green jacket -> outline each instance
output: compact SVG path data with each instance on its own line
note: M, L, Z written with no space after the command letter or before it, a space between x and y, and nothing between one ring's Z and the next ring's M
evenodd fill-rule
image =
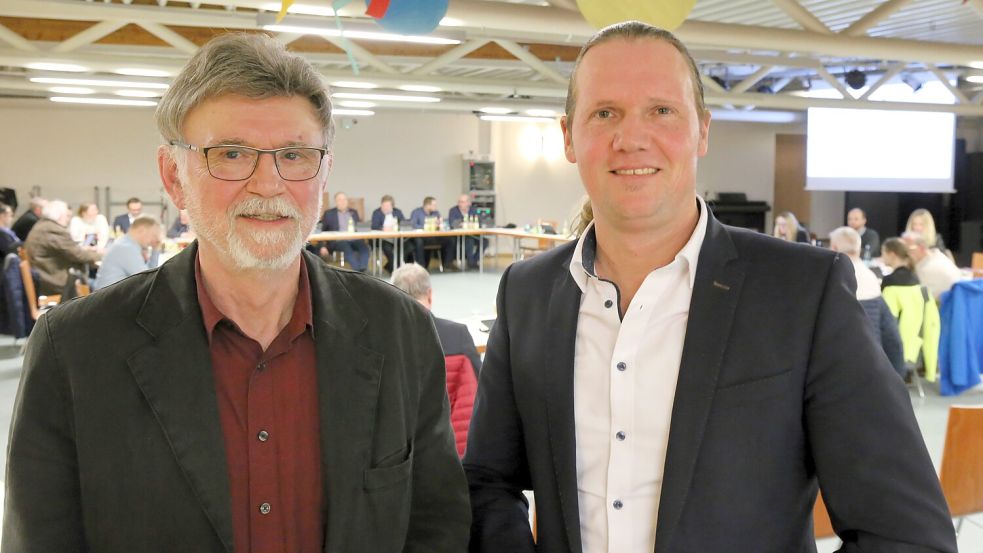
M882 291L883 298L898 321L899 330L903 344L905 362L916 364L921 352L925 369L925 378L933 383L937 377L938 348L941 328L939 313L935 300L928 294L923 294L921 285L911 285L907 286L888 286Z

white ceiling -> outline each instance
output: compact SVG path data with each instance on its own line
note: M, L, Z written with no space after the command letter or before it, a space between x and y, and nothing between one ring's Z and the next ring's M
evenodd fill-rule
M698 0L688 20L675 32L692 50L705 74L708 103L725 110L765 109L800 110L810 106L869 107L949 111L968 116L983 116L983 85L964 81L977 70L983 76L983 0ZM527 108L562 108L566 82L577 48L593 31L576 10L574 0L504 2L500 0L451 0L447 16L459 24L438 29L463 40L460 46L416 48L358 40L347 43L360 71L356 78L348 56L322 41L344 46L340 39L281 34L277 37L309 58L330 81L361 79L389 89L402 84L429 84L440 87L441 102L427 105L379 102L376 109L395 109L471 111L487 105L504 106L519 112ZM275 0L203 0L197 3L160 0L0 0L0 97L37 98L40 102L53 95L49 85L29 82L31 76L109 78L118 67L137 66L176 72L204 40L215 32L258 29L257 10ZM922 80L944 81L957 98L953 105L855 100L842 83L842 75L855 68L866 72L868 85L897 81L910 73ZM364 17L365 3L355 0L339 14L346 28L376 25ZM78 76L26 68L28 64L41 61L81 64L90 70ZM809 85L814 89L833 88L849 95L848 99L815 99L793 94ZM295 22L334 27L332 17L290 16ZM297 4L328 6L331 0L296 0Z

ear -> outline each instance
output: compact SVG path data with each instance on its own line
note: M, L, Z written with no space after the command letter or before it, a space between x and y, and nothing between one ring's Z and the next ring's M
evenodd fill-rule
M560 124L564 139L564 151L566 159L571 163L576 163L576 158L573 146L572 130L570 127L570 122L565 114L560 120Z
M321 178L320 192L323 194L327 189L328 177L333 166L333 155L330 151L324 157L322 170L323 174Z
M698 148L698 156L701 157L705 156L708 150L709 134L709 129L711 117L711 112L707 109L705 116L699 121L699 130L700 134Z
M183 186L180 180L179 173L176 161L174 160L171 147L166 145L160 145L157 154L158 167L161 180L169 196L178 209L186 209Z

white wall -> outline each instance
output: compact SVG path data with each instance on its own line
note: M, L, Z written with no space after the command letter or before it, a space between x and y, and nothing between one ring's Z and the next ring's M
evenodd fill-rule
M500 223L513 222L521 226L539 218L566 220L584 194L576 168L564 159L558 124L485 123L468 114L383 113L359 119L347 129L340 119L335 148L335 165L328 183L330 192L343 190L351 196L366 198L366 208L374 208L382 194L392 194L400 207L407 211L419 205L425 195L437 196L442 212L452 206L463 187L462 155L471 152L493 154L496 164ZM73 204L93 200L93 186L110 186L118 202L133 194L155 202L161 193L154 156L159 142L151 109L82 107L9 100L0 103L0 185L15 188L24 204L31 186L39 185L47 198L59 197ZM699 162L697 192L745 192L749 199L773 203L775 133L803 132L802 126L717 121L711 125L709 154ZM828 198L814 198L810 224L820 234L838 225L842 214L842 193ZM527 153L545 146L545 157Z

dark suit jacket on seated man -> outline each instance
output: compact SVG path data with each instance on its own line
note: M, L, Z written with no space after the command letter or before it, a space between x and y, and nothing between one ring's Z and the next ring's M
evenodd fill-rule
M394 201L391 195L384 195L380 202L380 207L375 209L372 214L370 227L372 230L387 231L399 230L401 226L405 224L406 219L401 210L394 207ZM394 239L382 239L380 243L382 251L386 258L384 266L385 271L391 273L394 268Z
M953 525L911 407L909 394L878 346L854 293L853 267L846 257L719 224L695 192L697 160L708 150L710 115L703 103L699 71L682 44L670 34L636 21L607 28L586 43L572 75L566 115L561 121L568 161L576 163L589 199L583 219L590 222L579 240L511 266L501 278L496 320L485 355L464 463L470 484L473 519L470 551L486 553L786 553L815 550L811 516L819 485L845 552L956 552ZM538 531L534 544L522 490L534 490Z
M463 194L459 196L457 204L448 210L448 226L452 229L461 229L465 221L465 217L477 217L477 211L471 203L470 195ZM480 252L478 236L465 236L465 257L470 268L476 268L478 264ZM485 238L482 238L486 248L489 241Z
M324 212L321 222L322 228L325 232L338 231L346 232L350 228L361 222L357 210L349 209L347 196L339 191L335 196L336 207L329 209ZM369 248L364 240L339 240L327 243L327 250L339 250L344 254L346 262L356 271L363 272L367 269L369 256Z
M51 310L37 323L29 345L13 415L8 455L2 553L85 551L89 553L261 552L294 553L353 552L458 553L466 548L469 523L466 483L455 448L445 388L442 353L427 312L413 300L375 278L332 268L301 249L317 219L330 165L333 130L330 99L318 73L308 63L265 35L222 35L201 48L161 100L156 121L167 144L158 151L159 170L166 189L177 207L186 208L199 239L163 266Z
M434 245L441 247L441 261L445 269L452 269L455 255L455 241L449 237L427 237L425 238L412 238L407 241L407 245L412 249L415 261L425 268L429 268L430 254L424 247ZM410 217L410 224L413 229L424 229L427 218L440 219L440 215L435 197L426 197L422 206L412 210Z
M116 217L113 222L112 227L114 230L122 233L127 233L134 219L142 213L142 203L140 199L135 197L132 197L127 200L126 205L127 212Z

